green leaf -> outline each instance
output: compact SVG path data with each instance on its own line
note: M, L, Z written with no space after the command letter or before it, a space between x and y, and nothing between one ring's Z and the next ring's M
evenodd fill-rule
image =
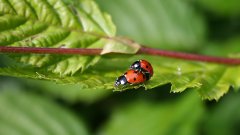
M202 45L205 38L206 32L206 28L204 22L204 18L199 13L195 11L194 6L188 1L180 0L153 0L149 1L143 0L97 0L102 9L106 10L111 14L116 25L118 29L118 34L123 35L127 37L135 40L140 43L142 43L155 48L167 49L182 50L194 50L198 47Z
M100 134L109 135L130 135L135 134L140 135L144 135L148 134L153 135L192 135L197 134L197 130L198 124L202 117L203 111L204 111L202 102L193 94L189 94L174 102L160 103L155 103L157 102L152 103L148 101L140 100L129 104L129 103L124 106L117 106L110 119L106 124L100 131Z
M82 122L80 118L78 118L70 112L65 109L61 107L57 104L46 98L25 92L21 91L13 91L9 89L3 90L1 88L0 95L0 126L1 124L0 130L0 134L6 134L10 135L19 134L27 134L42 135L53 134L70 135L68 134L75 135L86 135L88 134L85 127Z
M81 89L79 88L79 84L56 84L51 82L45 81L39 81L27 79L22 82L25 84L29 87L36 87L40 89L41 91L46 92L54 96L65 100L69 102L74 102L81 101L85 103L90 104L98 101L112 94L112 91L107 89L91 89L93 88L87 89Z
M201 0L197 2L201 4L200 5L211 11L216 14L220 15L229 16L235 16L240 15L239 2L238 0L230 0L227 2L223 0L210 0L212 1L206 0Z
M232 92L226 96L227 97L223 99L212 107L206 118L206 120L203 124L204 126L203 131L205 131L206 135L211 135L215 134L222 135L237 134L238 132L238 128L234 128L234 127L238 127L238 125L240 118L240 111L239 107L240 103L239 100L240 96L239 93Z
M213 42L213 41L209 43L202 49L199 51L203 54L209 55L224 56L235 55L239 53L240 47L239 45L240 41L240 36L238 35L239 36L235 36L223 42L224 41L217 41Z
M87 69L84 73L79 73L72 76L66 76L60 77L54 74L50 74L43 70L35 69L31 68L27 69L17 68L0 68L0 75L5 75L19 77L39 79L54 81L58 83L65 84L76 84L76 87L79 87L79 90L89 90L93 89L98 90L104 89L109 90L114 90L114 85L115 79L126 71L132 62L138 59L145 59L149 61L152 65L154 70L154 74L152 78L147 82L142 85L135 85L123 88L124 89L115 89L115 91L120 91L132 88L136 89L140 87L145 87L145 89L151 89L165 84L172 83L171 92L181 92L189 88L193 88L200 94L203 99L217 100L227 92L231 86L237 90L239 89L240 85L239 74L240 76L240 66L228 66L213 64L196 62L184 61L180 60L140 55L142 56L136 56L129 58L120 58L112 59L104 58L91 68ZM68 91L63 92L67 93Z
M111 20L111 18L108 14L101 12L96 4L91 0L79 0L75 1L57 0L37 0L39 1L31 0L2 0L0 3L0 46L48 47L59 48L102 48L106 44L110 44L114 46L114 42L108 40L103 36L107 36L111 37L115 35L115 27ZM82 71L94 64L99 60L99 56L80 56L76 55L72 56L36 55L30 54L32 55L20 55L12 56L13 58L21 63L43 68L48 71L62 75L72 75L78 71Z
M101 53L101 54L105 54L115 52L113 53L132 54L136 54L141 47L139 44L131 40L125 38L121 38L117 37L115 38L113 38L113 39L115 43L114 45L110 44L106 44L104 47L102 52Z
M131 55L108 55L100 56L54 55L28 55L16 54L10 56L23 63L16 63L9 61L10 64L0 68L0 75L38 79L47 80L63 84L73 84L82 91L95 90L114 90L114 83L116 78L121 75L128 69L130 64L139 59L145 59L151 62L154 69L154 75L151 80L142 85L129 86L122 89L116 89L116 91L121 91L126 89L143 87L150 89L169 83L172 85L170 92L181 92L187 89L192 88L199 92L203 99L217 100L228 91L231 85L237 90L239 87L240 82L238 78L239 74L239 66L234 67L212 64L171 59L159 57L141 55L129 57ZM22 0L17 1L13 0L2 0L0 3L0 23L7 27L0 27L0 45L15 46L54 47L77 48L104 48L103 53L116 52L134 53L139 49L139 45L126 38L119 38L125 41L120 43L118 38L115 37L115 28L109 15L100 11L94 1L90 0L79 0L75 1L61 0L41 0L37 1L31 0L26 1ZM161 42L154 40L154 44L167 46L171 44L175 47L184 48L181 44L190 49L199 43L203 40L205 28L201 16L195 13L187 1L154 1L148 2L131 1L128 5L123 1L115 1L119 7L109 6L115 9L125 5L124 12L130 13L124 15L131 18L139 17L137 10L145 17L154 18L151 22L144 24L144 29L136 32L150 39L151 33L155 36L163 37ZM62 97L62 95L70 95L63 97L69 100L75 100L80 92L74 96L76 92L70 92L62 90L61 94L56 94ZM130 30L134 28L133 33L137 29L142 27L137 27L129 22L128 25L134 27L129 27L122 25ZM160 29L156 28L156 23L152 24L150 23L161 21ZM45 90L55 94L59 91ZM150 21L143 17L142 22ZM120 13L117 9L115 13ZM158 5L164 8L156 7ZM153 10L150 12L148 8ZM147 8L142 10L146 6ZM150 30L144 30L145 28Z
M235 67L213 66L209 66L210 70L205 72L207 73L202 77L202 82L203 86L199 89L198 90L203 99L207 99L211 100L213 99L217 100L226 93L227 93L230 87L232 87L236 90L238 90L240 87L240 82L239 78L240 72L240 66Z

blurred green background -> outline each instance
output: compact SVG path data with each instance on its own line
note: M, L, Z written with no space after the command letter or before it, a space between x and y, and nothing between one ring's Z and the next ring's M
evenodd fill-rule
M76 134L81 135L93 134L106 135L195 135L232 135L240 133L239 127L240 121L240 94L233 91L231 91L217 102L215 101L204 101L191 89L185 92L176 94L169 93L170 85L166 85L147 91L140 89L121 92L115 92L97 89L95 90L79 89L77 85L61 85L50 82L15 78L0 76L0 135L21 135L19 134L30 135L72 135ZM118 35L125 36L152 47L179 51L183 51L220 56L227 56L239 52L240 46L240 1L236 0L230 0L226 1L222 0L149 0L96 0L102 10L107 12L111 15L118 30ZM0 60L0 66L5 64L6 59L2 54Z

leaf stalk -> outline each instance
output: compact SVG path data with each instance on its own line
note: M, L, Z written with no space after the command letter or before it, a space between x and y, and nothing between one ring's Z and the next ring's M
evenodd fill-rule
M136 53L139 54L143 54L160 56L186 60L197 61L213 63L229 65L240 65L240 58L232 58L220 57L203 55L195 54L180 52L173 51L163 50L152 48L141 46L140 50ZM29 47L16 47L0 46L0 53L26 53L45 54L51 54L70 55L101 55L102 49L98 48L49 48Z

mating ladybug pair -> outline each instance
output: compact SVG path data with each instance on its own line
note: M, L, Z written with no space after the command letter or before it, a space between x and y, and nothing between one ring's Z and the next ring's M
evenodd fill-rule
M148 61L144 60L140 60L136 61L131 65L129 70L121 76L117 78L116 82L115 83L115 87L118 87L119 85L126 86L128 84L132 84L130 85L137 84L144 83L144 82L149 80L153 75L153 69L151 65Z

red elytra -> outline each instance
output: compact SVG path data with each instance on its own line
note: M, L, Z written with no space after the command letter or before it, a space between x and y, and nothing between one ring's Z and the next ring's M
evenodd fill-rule
M128 83L132 84L136 84L145 82L146 80L146 76L142 73L132 69L128 70L124 75L126 78Z
M136 70L140 72L143 72L146 76L148 81L153 75L153 70L152 66L148 61L144 60L137 60L139 61L135 61L130 67L130 69Z
M116 83L115 81L115 85L116 87L120 85L124 85L122 86L129 84L138 84L142 83L146 81L146 77L145 74L144 74L141 72L136 71L136 70L131 69L129 70L123 75L117 78Z

